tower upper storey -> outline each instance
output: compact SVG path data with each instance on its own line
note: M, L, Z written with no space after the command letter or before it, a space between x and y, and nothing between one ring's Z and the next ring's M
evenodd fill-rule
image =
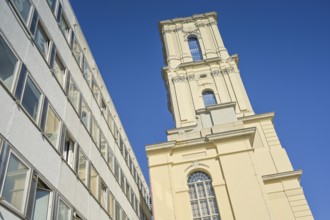
M178 18L162 21L159 24L160 33L162 34L162 39L165 64L170 68L175 68L179 65L185 63L212 58L221 58L225 59L229 57L228 53L224 45L217 26L217 12L210 12L212 13L199 14L184 18Z
M169 20L161 21L159 25L163 47L164 57L166 66L162 70L163 77L168 93L168 103L169 109L173 116L177 128L196 126L202 123L204 127L214 125L226 123L234 121L238 117L254 114L239 73L238 66L238 55L229 56L221 37L217 24L217 13L211 12L184 18L178 18ZM211 113L212 110L212 123L206 122L203 115Z

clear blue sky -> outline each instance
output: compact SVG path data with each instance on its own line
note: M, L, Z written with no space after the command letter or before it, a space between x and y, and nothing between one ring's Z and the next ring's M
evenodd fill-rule
M272 1L257 0L253 1L239 0L234 1L224 0L171 0L161 1L149 0L91 1L71 0L72 5L112 97L118 112L144 173L148 177L147 161L144 149L146 145L166 141L165 130L174 128L173 120L167 109L166 93L160 71L163 64L162 50L157 25L158 21L178 17L183 17L205 12L216 11L219 16L219 27L226 46L230 54L239 53L241 74L253 107L256 113L276 112L274 123L282 144L288 153L294 168L303 170L301 182L315 218L319 220L329 220L330 199L330 113L330 73L329 69L330 57L330 0L294 0L286 1L282 0Z

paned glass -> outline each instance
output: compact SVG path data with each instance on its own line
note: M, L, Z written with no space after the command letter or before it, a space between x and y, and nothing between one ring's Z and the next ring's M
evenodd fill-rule
M78 111L78 107L79 97L80 94L78 89L77 88L77 87L71 78L70 77L69 91L69 95L68 93L69 99L70 101L76 110Z
M83 63L83 75L89 86L90 86L91 75L91 71L89 66L85 57L84 56Z
M13 3L15 7L18 11L25 22L26 24L27 22L29 17L31 6L31 2L30 4L29 0L11 0Z
M106 209L107 193L107 189L104 183L101 184L100 200L101 206L105 208Z
M112 194L113 193L109 193L108 204L108 212L111 218L115 217L113 216L114 206L113 207L114 203L114 198Z
M42 53L44 57L46 57L48 52L49 46L49 40L43 29L40 24L39 24L37 28L35 36L35 40L36 44L40 51Z
M113 168L114 170L113 164L114 156L112 151L109 145L108 150L108 165L109 165L112 172L114 172L114 171Z
M199 61L203 59L201 52L199 43L197 38L195 37L190 37L189 39L188 37L188 42L189 46L193 61Z
M16 65L18 61L18 60L0 34L0 79L6 87L10 90L12 86L15 70Z
M59 135L59 127L60 121L59 119L52 108L49 105L48 110L48 111L46 123L45 130L44 132L47 138L51 143L56 148Z
M23 206L25 199L25 192L27 188L27 187L26 183L28 179L27 175L29 169L24 164L19 161L17 157L12 154L11 154L6 174L5 179L4 185L2 193L2 197L8 202L16 208L21 211L23 211Z
M216 99L214 93L211 91L206 91L204 92L203 93L203 99L205 107L217 104L216 101Z
M37 119L38 113L41 97L41 93L29 77L28 77L26 81L26 83L22 100L22 104L25 109L28 113L33 119L35 122Z
M67 23L66 19L65 19L63 14L62 14L58 23L61 30L65 37L66 39L68 35L70 30L69 25Z
M203 172L198 171L191 174L188 178L188 182L190 201L194 220L198 220L205 219L210 220L215 219L220 220L220 218L217 204L212 185L211 184L211 178L207 174ZM195 192L197 188L197 193Z
M79 152L78 172L78 176L82 182L86 185L87 185L87 159L85 155L83 153L81 149Z
M81 55L82 53L81 48L77 40L77 38L74 38L73 42L73 46L72 50L73 54L79 65L80 65Z
M103 134L101 136L100 146L101 144L101 153L104 159L105 158L107 161L107 150L108 146L105 138Z
M81 110L81 119L84 126L88 129L89 127L89 125L90 111L85 101L83 100L82 99Z
M98 147L98 142L99 136L98 138L99 132L99 128L94 118L92 118L92 136L93 140L97 146L98 148L99 146Z
M64 87L65 71L65 69L63 65L57 56L56 57L54 62L53 71L53 72L56 78L61 86L62 87Z
M36 192L36 194L34 204L34 210L32 220L45 220L49 214L49 207L51 191L50 190L47 186L40 181L38 181Z
M98 175L94 167L92 166L91 165L90 176L90 188L92 195L96 198L98 198L98 185L97 187L98 181Z
M61 200L60 199L59 203L57 215L57 220L70 220L71 211L69 206L68 206Z
M93 95L97 102L98 102L99 94L99 87L97 85L95 80L94 79L93 77L92 84L92 89Z

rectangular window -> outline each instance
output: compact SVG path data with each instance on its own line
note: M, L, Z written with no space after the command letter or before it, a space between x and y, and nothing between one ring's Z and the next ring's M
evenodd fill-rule
M100 103L98 103L99 101L99 88L93 76L92 83L92 92L95 99L98 104Z
M74 155L75 147L75 142L71 135L66 130L63 152L63 157L64 159L68 164L71 168L73 168L74 162Z
M91 78L92 78L92 74L89 66L85 57L83 57L83 75L85 79L86 80L88 85L90 86Z
M108 212L111 218L115 217L114 216L114 205L115 201L114 197L111 192L109 192L108 203Z
M68 95L69 99L75 110L78 111L79 103L79 98L80 94L79 90L78 90L76 85L71 76L70 78L69 88Z
M101 153L103 157L107 162L108 160L107 156L108 156L107 152L107 148L108 148L107 142L103 134L101 134L100 144L101 146Z
M105 116L106 120L107 120L108 115L106 114L107 110L106 112L107 108L107 106L105 101L102 97L101 100L101 106L100 107L103 115Z
M57 213L57 217L56 220L70 220L71 218L71 208L60 199L59 201Z
M38 180L35 197L34 204L34 208L32 220L45 220L50 218L51 214L50 205L51 199L51 195L52 191L40 180Z
M11 0L12 4L19 13L21 17L24 21L26 24L28 21L29 15L32 7L31 2L30 4L29 0Z
M59 136L60 120L53 109L49 104L48 106L47 117L45 125L44 133L47 138L55 148L57 147L58 139Z
M126 181L126 194L127 198L130 198L130 194L129 196L130 192L130 186L127 180Z
M75 58L78 63L79 67L80 67L81 59L82 55L82 51L80 46L76 37L74 37L72 45L72 52Z
M121 208L118 202L116 202L115 214L116 218L114 219L118 220L122 219L120 218L121 216Z
M101 185L100 200L101 205L106 211L107 207L107 188L106 186L102 181Z
M97 199L98 199L98 175L94 167L92 166L91 165L90 174L90 190L92 195Z
M23 212L25 204L26 198L27 187L27 183L29 179L29 168L20 161L15 155L11 154L10 155L10 156L6 173L4 181L4 184L2 192L2 198L9 203L17 209Z
M87 185L87 158L84 154L82 150L80 148L79 153L78 170L78 176L82 182L86 185Z
M27 77L27 79L25 83L25 87L23 93L23 95L21 103L24 108L32 118L35 122L37 122L39 110L40 108L41 98L42 94L33 82L30 77Z
M115 158L114 167L114 174L117 181L119 181L119 171L120 173L119 169L119 165L116 159Z
M62 13L59 18L59 19L58 23L60 28L62 32L65 37L66 41L67 40L69 35L70 29L70 28L66 19L63 13Z
M89 130L90 116L90 110L84 99L82 97L81 102L81 120L83 124L87 129L88 130Z
M53 69L53 71L52 71L57 80L61 86L63 88L64 88L65 78L65 68L58 56L56 55L54 62Z
M125 194L125 177L123 173L122 169L120 169L121 176L120 181L121 188Z
M50 41L43 28L40 24L38 24L37 29L35 35L35 42L40 52L42 53L43 57L47 59L47 57L49 49Z
M7 89L11 90L15 73L16 72L16 68L18 61L17 57L14 54L5 41L1 35L0 36L0 79L2 82L7 88Z
M92 129L91 133L93 141L94 141L97 147L99 147L98 142L99 144L99 128L94 117L92 117L92 124L91 128L92 126L91 130Z
M114 167L113 163L114 159L114 155L109 145L108 150L108 164L110 168L111 171L114 172Z
M55 8L56 0L47 0L48 3L51 8L51 9L53 12Z

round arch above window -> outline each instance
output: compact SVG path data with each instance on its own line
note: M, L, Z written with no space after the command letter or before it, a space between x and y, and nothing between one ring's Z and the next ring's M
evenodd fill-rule
M196 171L192 173L191 173L188 178L187 182L189 183L193 183L201 181L210 181L212 180L209 175L204 172L200 171Z

